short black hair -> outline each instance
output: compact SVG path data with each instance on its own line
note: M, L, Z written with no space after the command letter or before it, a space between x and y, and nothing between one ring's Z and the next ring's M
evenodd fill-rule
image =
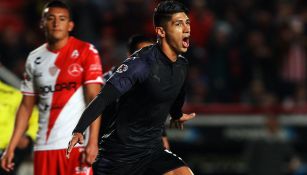
M135 52L137 49L137 45L143 42L155 42L149 37L144 36L146 35L138 34L134 34L136 35L132 35L128 40L127 46L128 50L131 54Z
M44 6L42 16L42 17L46 17L44 16L45 14L45 10L46 8L50 8L54 7L61 8L68 10L70 20L71 19L72 19L71 9L70 8L64 1L58 0L53 0L49 2L47 2Z
M187 14L189 13L189 9L186 7L181 3L177 1L171 0L166 0L168 1L163 1L158 4L154 11L153 18L154 26L156 27L160 27L164 26L166 22L170 20L173 14L181 12L183 12Z

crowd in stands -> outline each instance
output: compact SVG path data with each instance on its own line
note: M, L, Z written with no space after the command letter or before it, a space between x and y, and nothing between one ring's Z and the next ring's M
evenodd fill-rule
M307 101L306 83L307 77L307 56L306 52L307 22L307 2L303 0L202 0L181 1L190 8L191 31L191 47L186 55L191 64L190 73L188 80L188 103L241 103L261 106L274 103L289 106L305 105ZM142 33L155 38L152 24L152 15L153 9L158 1L144 0L69 0L76 24L73 34L82 39L94 43L100 52L105 71L124 60L126 56L125 46L129 36L136 33ZM37 0L0 0L0 62L5 66L21 77L24 70L24 63L28 53L41 44L44 40L43 32L39 30L40 20L40 10L45 2Z

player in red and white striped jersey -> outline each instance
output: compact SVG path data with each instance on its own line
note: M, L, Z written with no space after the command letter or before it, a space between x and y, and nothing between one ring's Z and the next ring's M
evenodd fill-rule
M26 70L24 80L21 87L23 94L23 99L21 104L17 113L15 129L9 145L2 159L1 163L3 168L8 171L12 170L13 164L14 150L18 141L24 132L27 126L26 124L32 111L33 106L37 103L40 111L38 137L34 149L34 175L41 175L46 174L51 175L80 175L92 173L91 166L97 156L98 150L98 144L99 118L91 126L87 144L80 145L73 151L73 155L69 160L65 158L65 151L71 136L71 134L81 115L87 103L91 101L98 93L103 83L102 76L102 68L99 55L96 49L90 44L69 36L69 32L73 29L73 23L71 19L69 7L61 1L53 1L46 4L43 13L41 26L45 33L47 42L29 54L26 63Z

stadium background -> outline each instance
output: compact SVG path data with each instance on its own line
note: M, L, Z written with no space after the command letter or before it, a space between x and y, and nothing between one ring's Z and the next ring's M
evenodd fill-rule
M182 156L191 167L197 175L208 174L216 175L247 174L251 160L248 158L250 145L255 141L267 138L267 118L276 118L281 126L279 131L282 135L283 140L282 144L287 144L291 149L290 157L295 156L289 164L277 165L271 168L283 169L285 174L293 174L305 168L307 123L306 108L307 97L306 86L306 58L307 2L302 0L190 0L182 2L190 8L191 28L191 47L186 55L191 64L188 86L187 102L185 106L186 111L195 111L198 115L196 119L188 123L184 131L168 130L172 150ZM152 23L152 12L158 0L69 0L72 10L75 23L74 36L93 43L100 52L105 72L113 65L119 64L126 56L126 42L129 36L136 33L142 33L155 38ZM44 42L44 36L39 27L41 8L45 1L35 0L0 0L0 60L3 65L21 78L23 73L25 60L29 52ZM275 159L269 156L273 150L266 149L261 152L268 155L267 159ZM281 150L280 155L287 154ZM28 170L23 170L24 175Z

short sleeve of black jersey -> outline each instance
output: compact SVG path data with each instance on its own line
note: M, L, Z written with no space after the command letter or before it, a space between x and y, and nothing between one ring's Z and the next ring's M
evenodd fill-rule
M140 82L140 83L146 80L148 76L150 71L149 66L145 59L137 57L135 58L136 57L128 59L120 65L112 76L108 81L110 83L121 93L121 95L127 92L136 82Z

